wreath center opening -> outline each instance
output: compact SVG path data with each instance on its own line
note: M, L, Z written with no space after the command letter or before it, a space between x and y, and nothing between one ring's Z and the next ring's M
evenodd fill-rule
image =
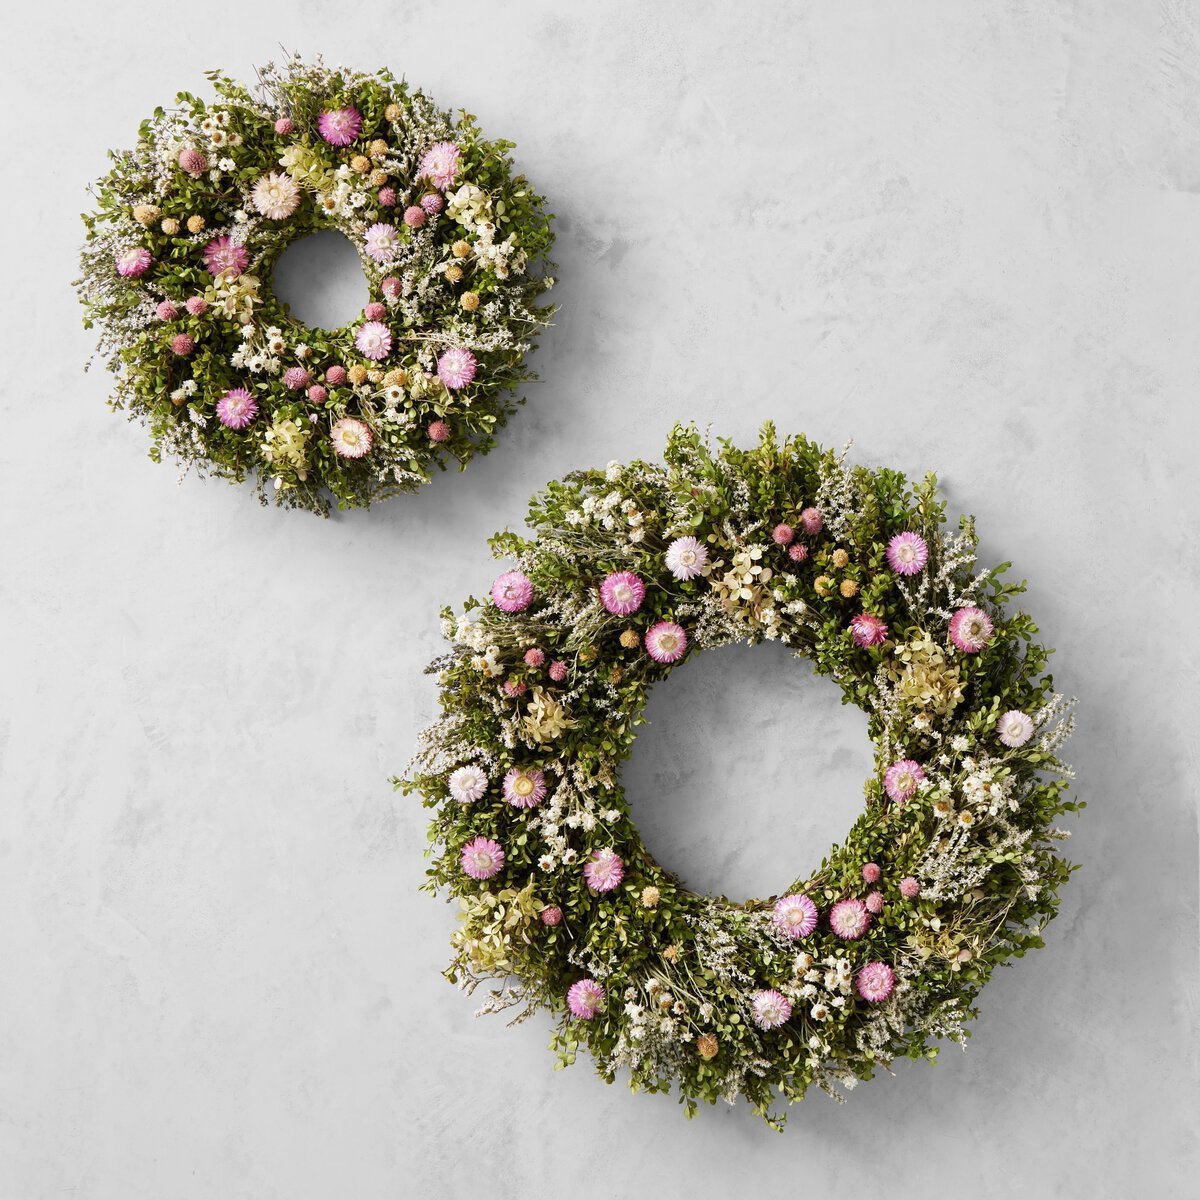
M737 902L784 893L792 881L810 875L833 845L842 841L864 807L863 785L875 767L866 714L853 705L842 705L840 689L781 643L769 641L754 646L732 645L704 651L672 670L670 677L652 688L642 725L621 776L634 821L648 851L691 890L724 895Z
M272 275L272 287L278 299L289 307L292 316L307 327L323 330L334 330L348 325L357 318L370 298L369 289L358 254L349 239L337 230L318 230L293 241L280 254Z

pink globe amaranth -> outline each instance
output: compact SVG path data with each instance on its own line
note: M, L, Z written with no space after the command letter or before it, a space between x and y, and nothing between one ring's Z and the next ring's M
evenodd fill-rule
M501 846L496 841L479 835L463 847L460 860L463 871L478 882L492 878L502 870L505 862L505 854Z
M895 978L892 968L885 963L875 961L866 963L856 975L856 989L861 997L870 1003L878 1003L887 999L893 993Z
M510 698L515 698L524 694L527 690L527 685L524 681L516 680L507 680L502 687L506 696Z
M561 908L555 905L549 905L541 910L539 917L541 923L548 927L552 928L557 926L561 923L563 916Z
M915 877L907 876L900 880L899 889L903 897L913 899L919 896L921 889L918 881Z
M511 570L498 576L492 586L491 595L498 608L505 612L512 613L522 611L532 603L534 598L534 586L529 577L519 570Z
M686 632L681 626L674 622L664 620L657 623L648 630L644 638L644 644L648 654L656 662L662 664L673 664L684 656L688 643Z
M789 545L794 541L795 533L792 527L785 523L780 523L775 526L772 532L772 538L775 543L781 547L785 547Z
M539 668L544 665L546 657L544 651L534 646L525 652L523 659L526 665L532 668Z
M829 914L830 927L836 935L844 940L858 940L867 932L871 923L871 916L865 904L857 898L843 900L834 905Z
M170 347L173 353L178 356L185 357L191 354L195 348L195 340L188 334L181 333L174 336L171 340Z
M879 865L874 862L867 862L862 866L861 873L865 882L870 883L874 883L878 882L882 875L882 871Z
M427 429L427 433L431 441L435 443L443 443L449 440L451 433L451 429L447 422L439 419L431 422Z
M884 905L884 899L882 895L879 891L873 891L865 897L864 904L870 914L874 915L878 915L883 911Z
M796 940L807 936L815 930L819 917L817 906L808 896L801 893L796 893L785 896L775 903L772 914L772 921L776 928L787 937Z
M472 353L464 348L453 348L446 350L437 360L437 374L442 383L450 390L462 389L473 381L477 371L477 360Z
M604 1002L605 996L604 988L594 979L586 978L574 983L567 993L567 1004L572 1015L579 1019L587 1020L594 1019Z
M600 585L599 591L602 604L608 612L617 615L628 615L637 611L643 603L646 593L645 583L635 574L626 570L608 574Z
M887 624L879 618L870 613L860 613L851 620L850 628L854 642L861 648L870 648L881 644L887 639L889 628Z
M288 117L278 118L274 123L274 129L276 133L282 136L286 136L294 132L295 126L293 121Z
M929 552L927 542L919 535L909 530L896 535L889 541L886 550L886 557L889 565L894 572L903 576L910 576L920 573L928 562Z
M153 258L149 250L143 247L132 247L120 252L115 258L116 270L120 276L128 278L137 278L144 274L152 264Z
M817 507L807 507L800 513L800 521L806 533L814 535L820 532L823 527L823 515Z
M307 397L310 402L316 404L324 404L328 398L328 393L326 388L317 384L313 384L307 388Z
M425 212L430 215L436 215L442 213L444 206L444 200L440 193L428 193L422 196L419 203Z
M311 380L310 374L307 369L299 366L294 366L285 370L282 379L285 387L291 390L299 390L307 388Z
M206 314L209 305L203 296L192 296L185 303L185 307L188 313L193 316L200 316Z
M896 803L904 803L915 794L921 781L926 777L922 766L914 760L905 759L894 762L885 773L884 786L887 795Z
M390 207L395 205L397 200L397 195L393 187L388 186L379 188L378 197L379 204L383 207Z
M801 542L793 542L788 548L788 553L789 557L793 562L798 563L805 561L808 556L808 546Z
M967 607L956 610L949 624L949 636L951 641L958 650L967 654L977 654L987 646L992 637L994 626L988 614L978 607Z
M366 321L358 329L355 336L355 346L367 358L373 361L380 361L387 358L392 349L393 341L391 330L384 324L378 321Z
M394 299L400 296L402 288L401 282L397 277L388 276L382 280L380 286L382 294L386 297Z
M339 386L345 383L347 379L347 373L345 368L339 365L335 365L328 368L325 373L326 382L332 386Z
M551 680L558 683L565 681L568 675L568 669L565 663L561 661L554 661L548 669L548 674Z
M783 994L773 989L764 989L754 993L751 999L752 1014L755 1025L764 1031L779 1027L788 1021L792 1014L792 1004Z
M164 322L168 322L175 319L178 314L178 307L172 300L164 300L157 305L156 312L157 319Z
M364 315L368 320L379 321L383 320L386 315L386 307L383 303L376 301L367 303L364 310Z
M617 888L624 877L624 862L612 849L601 849L593 853L583 869L584 878L589 890L599 894L604 894Z
M188 174L193 177L199 177L208 167L207 158L203 153L191 147L180 150L177 161L180 167Z
M245 246L233 243L228 235L221 235L207 243L202 253L207 268L213 276L226 275L237 277L245 271L249 262L249 255Z
M362 116L356 108L350 107L322 111L318 119L318 131L323 140L332 145L345 147L355 141L361 131L362 125Z
M217 402L215 409L219 421L228 428L236 430L244 429L252 423L258 412L258 405L249 391L243 388L235 388L226 392Z
M425 223L428 215L423 207L419 205L412 205L405 209L403 216L403 220L405 225L410 228L415 229L422 227Z

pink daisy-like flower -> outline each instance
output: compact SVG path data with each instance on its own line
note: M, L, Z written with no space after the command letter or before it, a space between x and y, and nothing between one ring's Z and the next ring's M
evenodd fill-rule
M455 390L463 388L474 380L477 370L477 360L471 352L463 348L451 348L443 353L437 360L437 376L448 389Z
M215 410L220 422L228 428L239 430L245 428L252 423L258 412L258 405L249 391L243 388L237 388L227 391L217 402Z
M539 769L533 768L525 769L513 767L504 776L502 788L505 801L516 808L535 808L545 797L548 791L544 775Z
M461 863L463 871L472 878L479 881L491 879L502 870L505 862L505 853L499 843L486 837L478 836L464 846L461 853Z
M450 187L456 180L461 158L461 151L453 142L441 141L430 146L421 157L418 172L419 177L430 179L434 186L443 191Z
M173 353L181 357L185 357L191 354L195 347L195 340L188 334L181 333L174 336L171 340L170 346Z
M425 224L428 215L423 207L419 205L412 205L405 209L403 216L404 224L408 227L414 229L420 228Z
M554 661L548 669L548 675L552 681L560 683L566 680L568 673L568 669L565 663L558 661Z
M272 172L261 177L255 184L251 193L251 201L255 209L270 220L281 221L292 215L299 206L301 199L300 189L290 175Z
M785 547L791 544L795 537L795 533L792 527L785 523L780 523L775 526L772 532L772 538L775 543L781 547Z
M563 916L561 908L555 905L549 905L541 910L539 917L542 924L552 928L557 926L561 923Z
M345 383L347 378L347 373L345 368L339 365L335 365L328 368L325 373L325 380L332 386L338 386Z
M860 613L851 620L850 627L855 644L863 648L868 648L882 644L888 636L889 628L885 622L872 614L866 613Z
M668 547L664 557L665 565L675 578L681 581L687 581L701 574L707 565L709 556L707 548L696 537L686 536L674 540Z
M201 296L192 296L185 303L185 308L190 315L197 316L203 315L207 311L208 305L206 300Z
M602 849L593 853L583 869L583 874L588 887L594 892L603 894L614 890L621 882L624 876L624 862L612 849Z
M330 440L335 454L342 458L355 459L364 457L372 449L373 439L371 430L363 421L345 416L335 423L330 433Z
M208 163L205 155L193 147L181 149L177 160L181 168L192 177L198 177L207 169Z
M798 542L793 542L788 548L788 553L789 557L793 562L800 563L806 560L808 556L808 547L804 543Z
M308 387L306 395L309 401L314 404L324 404L328 398L328 393L326 388L315 384Z
M487 793L488 777L482 768L473 764L457 767L450 775L448 781L448 789L452 798L459 803L464 804L472 803L480 799Z
M396 204L397 200L397 194L394 188L387 186L379 188L378 195L378 200L381 207L390 207Z
M867 932L871 923L871 916L865 904L857 898L843 900L834 905L829 914L830 926L835 934L845 940L857 940Z
M424 211L431 216L439 214L443 211L444 205L444 199L439 193L428 193L420 198L420 204Z
M806 532L811 535L819 533L823 527L823 515L817 507L808 507L803 509L800 515L801 524Z
M450 439L451 432L450 427L444 420L435 420L428 425L427 434L431 441L435 443L442 443Z
M950 640L959 651L972 655L978 653L990 642L994 628L991 619L982 609L975 607L967 607L957 610L950 621L949 630Z
M368 303L364 309L364 315L367 320L383 320L386 316L386 307L383 303L376 301Z
M352 107L323 111L319 116L317 125L319 134L327 143L337 146L348 146L358 137L362 127L362 117L358 110Z
M595 979L585 978L574 983L567 993L567 1002L570 1012L578 1019L589 1020L595 1017L603 1004L605 997L605 990Z
M381 281L380 288L381 292L385 297L393 299L400 297L402 289L401 281L397 277L388 276Z
M818 911L814 902L806 895L797 893L784 896L775 904L772 915L773 924L784 935L794 940L808 936L816 928L818 921Z
M892 968L885 963L874 961L868 963L861 968L856 977L856 989L862 998L871 1003L878 1003L887 999L893 993L895 976Z
M512 613L522 611L530 605L534 598L534 586L529 577L519 570L511 570L498 576L492 586L491 595L498 608L505 612Z
M233 243L227 235L221 235L207 243L202 253L206 267L214 277L225 274L235 278L245 271L249 262L249 255L245 246Z
M882 895L879 891L873 891L866 896L864 903L868 911L873 915L878 915L883 911L884 905L884 899Z
M380 222L370 226L364 236L364 249L369 257L382 264L392 263L401 243L400 235L394 225Z
M901 893L905 898L912 899L918 897L921 890L920 885L916 878L911 876L906 876L900 881L899 888Z
M753 1019L755 1024L764 1031L783 1025L792 1016L792 1006L790 1001L781 993L773 989L765 989L756 992L751 996Z
M127 278L137 278L146 272L152 264L153 258L149 250L143 247L131 247L120 252L115 258L115 264L118 274Z
M1032 737L1034 730L1034 723L1028 715L1018 710L1009 710L998 719L996 727L999 739L1006 747L1017 748L1024 746Z
M922 537L914 532L909 531L895 535L888 543L886 550L886 558L891 569L898 574L905 576L915 575L925 568L929 556L928 545Z
M274 129L276 133L282 136L286 136L294 132L294 123L290 118L284 117L277 119L274 123Z
M358 328L355 338L356 347L364 356L373 361L381 361L390 354L393 344L392 332L387 325L377 321L366 321Z
M540 668L545 662L545 654L542 649L535 647L526 651L522 660L532 668Z
M686 632L679 624L669 621L660 621L651 627L645 635L644 642L647 652L653 660L661 664L671 664L682 658L686 650L688 642Z
M156 314L157 319L164 322L168 322L176 318L178 314L178 307L172 300L164 300L157 305Z
M628 615L637 611L643 602L646 594L645 583L635 574L626 570L608 574L600 585L600 598L605 609L610 613L617 615Z
M299 390L305 388L309 385L311 377L307 369L298 365L287 369L284 373L282 379L285 387L291 390Z
M861 873L865 882L870 883L874 883L878 882L882 875L882 871L879 865L874 862L867 862L862 866Z
M919 783L926 777L923 769L916 761L909 759L895 761L887 770L884 780L885 791L892 800L898 803L904 803L916 793Z

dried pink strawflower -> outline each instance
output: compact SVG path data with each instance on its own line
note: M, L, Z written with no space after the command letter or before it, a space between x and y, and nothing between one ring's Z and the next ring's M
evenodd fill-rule
M845 940L858 940L868 931L871 921L871 916L865 904L857 898L843 900L834 905L829 914L830 925L834 933Z
M599 591L602 604L607 611L616 615L629 615L638 610L643 602L646 594L645 583L635 574L628 571L611 572L602 582Z
M887 770L884 780L885 791L892 800L898 803L904 803L916 793L919 783L925 778L925 772L918 762L909 759L895 761Z
M321 137L331 145L348 146L358 137L362 127L362 116L353 106L339 109L322 111L318 119L318 131Z
M850 624L853 639L856 645L863 648L868 648L882 644L886 640L889 630L888 625L875 615L867 613L860 613L853 618Z
M530 605L534 598L534 586L529 577L519 570L510 570L497 577L492 586L491 595L498 608L506 612L512 613L522 611Z
M886 550L886 558L892 570L898 574L905 576L918 574L927 564L929 555L928 545L920 535L910 531L898 534L889 541Z
M965 607L956 611L950 621L949 630L950 639L954 646L963 653L976 654L983 650L991 639L994 628L991 619L982 609L975 607Z
M460 859L462 868L467 875L476 880L483 881L492 878L502 870L505 862L505 854L501 846L493 840L480 835L463 846Z
M818 910L811 898L801 893L785 895L775 904L772 914L772 920L776 928L788 938L799 939L811 934L818 924Z
M134 278L139 277L147 271L152 263L153 259L149 250L143 247L132 247L120 252L115 259L116 270L121 277Z
M686 651L688 640L685 630L675 622L661 621L650 627L645 635L644 642L647 652L654 661L663 664L671 664L681 659Z
M585 978L573 984L567 993L567 1002L570 1012L578 1019L589 1020L594 1018L604 1003L605 991L598 982L590 978Z
M877 1003L885 1000L892 994L895 976L892 968L881 962L876 961L868 963L861 968L856 978L856 989L862 998L871 1003Z

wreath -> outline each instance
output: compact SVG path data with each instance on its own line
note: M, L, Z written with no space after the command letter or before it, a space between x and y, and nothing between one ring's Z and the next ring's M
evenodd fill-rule
M89 216L78 289L89 325L101 325L100 354L117 378L110 405L149 425L154 461L165 457L239 481L255 473L260 497L327 514L329 492L341 507L360 506L429 481L432 468L486 453L517 403L512 391L532 377L524 358L553 312L535 301L553 283L545 257L553 239L542 199L512 167L509 142L486 140L469 114L456 121L423 94L384 71L371 75L291 60L262 68L253 91L215 72L208 75L220 100L211 105L186 92L142 123L134 150L111 154L113 168L94 188L98 206ZM372 295L360 318L347 328L326 331L301 325L270 289L271 271L285 246L322 228L342 231L359 253Z
M448 889L461 906L448 978L469 990L485 979L500 980L480 1011L549 1009L560 1016L554 1044L564 1066L585 1046L607 1081L626 1070L634 1090L677 1090L690 1116L700 1102L743 1097L772 1125L774 1096L798 1102L813 1083L836 1096L903 1056L934 1060L940 1038L963 1043L978 994L996 966L1039 945L1071 867L1056 851L1059 815L1082 806L1068 797L1069 771L1057 754L1074 721L1045 670L1048 655L1029 616L1007 606L1024 585L1002 582L1003 568L977 570L973 520L950 532L933 475L913 484L895 470L858 468L800 436L779 441L770 424L753 450L709 444L692 427L675 427L662 465L640 462L569 474L532 500L534 539L499 533L491 547L519 564L498 577L488 600L442 614L452 651L437 662L442 711L397 787L421 792L432 813L427 890ZM867 714L876 761L862 814L817 870L770 897L741 904L691 891L646 853L618 778L653 685L700 649L764 639L783 641Z

